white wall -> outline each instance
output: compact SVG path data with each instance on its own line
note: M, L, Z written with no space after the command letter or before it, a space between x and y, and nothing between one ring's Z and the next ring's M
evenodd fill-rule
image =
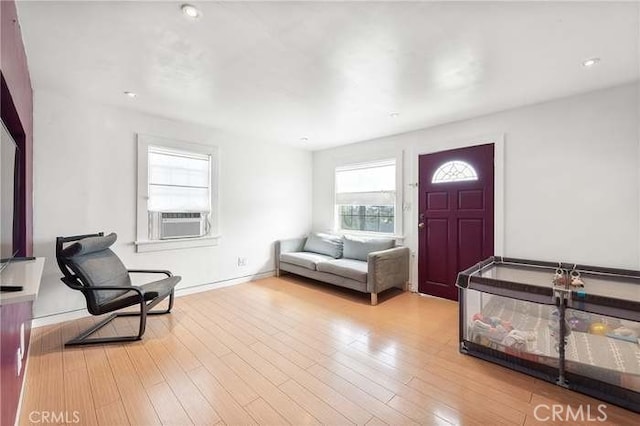
M439 151L470 144L504 139L504 219L495 225L504 229L503 254L507 256L639 269L639 193L638 88L636 83L498 113L404 134L316 152L313 157L313 230L333 229L333 173L335 166L393 156L400 151L404 152L404 198L407 210L404 216L405 242L415 251L417 247L416 225L417 219L417 190L406 185L417 180L417 163L419 154ZM416 266L414 262L412 283L416 282Z
M311 176L312 156L310 152L248 140L243 137L196 125L174 121L70 98L51 92L35 92L34 120L34 254L47 258L41 289L35 308L37 317L84 308L83 295L67 288L59 279L61 274L56 265L54 243L56 237L102 231L118 233L118 238L114 250L129 268L163 268L183 277L180 288L230 280L235 278L274 271L273 243L276 239L301 235L309 231L311 214ZM133 242L136 236L136 133L144 133L197 143L218 145L220 157L220 234L219 246L136 254ZM247 257L249 266L240 268L236 265L238 256Z

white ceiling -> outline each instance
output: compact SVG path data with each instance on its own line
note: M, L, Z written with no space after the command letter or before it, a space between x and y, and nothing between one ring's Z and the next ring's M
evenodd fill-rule
M192 2L204 12L198 21L188 21L180 12L180 2L18 2L18 9L34 90L50 89L171 118L195 122L276 142L316 149L390 135L636 80L639 76L639 4L635 2L618 3L494 2ZM601 64L586 70L580 63L589 57L602 57ZM122 91L136 91L138 98L127 98Z

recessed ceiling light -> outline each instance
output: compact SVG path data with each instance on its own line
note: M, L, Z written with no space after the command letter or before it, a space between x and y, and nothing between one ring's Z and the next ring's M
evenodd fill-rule
M135 98L137 95L136 93L128 91L126 91L123 93L127 96L131 98Z
M185 4L181 5L182 14L183 13L185 17L192 19L196 19L200 17L201 16L201 12L199 9L192 5L188 4Z
M307 137L301 137L300 140L302 142L308 142L309 140L309 138Z
M596 58L591 58L584 61L582 64L584 67L589 68L594 66L600 62L600 58L594 57Z
M392 118L395 118L399 116L401 114L397 112L392 112L388 115Z

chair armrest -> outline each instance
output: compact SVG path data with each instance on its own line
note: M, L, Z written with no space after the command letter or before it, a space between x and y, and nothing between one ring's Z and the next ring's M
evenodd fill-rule
M403 288L409 279L409 273L410 251L409 247L396 247L390 249L369 253L368 258L367 292L372 293L377 293L392 287L398 287Z
M110 290L123 291L127 292L132 291L136 292L143 300L144 296L144 291L140 287L134 286L104 286L90 287L76 284L73 279L67 278L60 278L64 283L71 288L82 292L89 291L95 291Z
M278 240L275 243L275 265L276 271L279 271L280 259L280 254L284 253L293 252L298 252L303 250L304 245L306 241L306 237L302 237L300 238L294 238L290 239Z
M173 276L171 272L167 270L149 270L135 269L131 269L127 271L130 273L144 273L153 274L151 273L164 274L168 276L166 277L170 277Z

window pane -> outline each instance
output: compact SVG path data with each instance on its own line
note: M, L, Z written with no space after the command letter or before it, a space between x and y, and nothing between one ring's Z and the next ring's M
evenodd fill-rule
M194 212L208 212L210 208L209 188L195 188L181 187L150 185L149 190L148 211L181 212L191 211Z
M346 216L341 216L341 229L356 230L361 230L361 220L360 216L354 215L344 215Z
M367 231L374 232L378 232L379 228L379 218L376 216L366 216L365 219L365 223L364 230Z
M366 209L365 214L368 216L378 216L380 211L380 207L378 206L366 206Z
M396 168L395 161L388 161L335 169L335 185L336 189L335 200L338 207L337 213L340 229L390 233L394 232L394 219L396 199Z
M149 184L173 185L203 187L209 187L209 180L210 160L199 155L192 157L180 154L173 154L165 152L155 152L150 149L148 157L149 167Z
M380 209L380 216L391 217L393 217L395 208L392 206L381 206Z
M361 205L351 206L339 205L338 210L340 228L346 230L356 230L372 232L377 232L392 233L395 231L394 206L367 206Z
M460 181L467 181L478 180L478 176L472 165L462 161L451 161L439 166L432 178L432 183L440 183Z
M210 168L211 156L197 153L189 153L154 147L149 147L148 158L149 192L148 211L177 212L206 212L210 210Z
M353 205L395 205L395 191L370 191L368 192L359 192L337 193L336 196L336 204Z
M340 215L351 215L352 213L352 207L349 205L341 205L340 208Z
M394 218L392 217L388 217L386 218L380 218L379 232L392 233L394 232Z
M366 192L381 191L395 191L395 164L385 164L387 165L366 167L336 171L336 193Z

